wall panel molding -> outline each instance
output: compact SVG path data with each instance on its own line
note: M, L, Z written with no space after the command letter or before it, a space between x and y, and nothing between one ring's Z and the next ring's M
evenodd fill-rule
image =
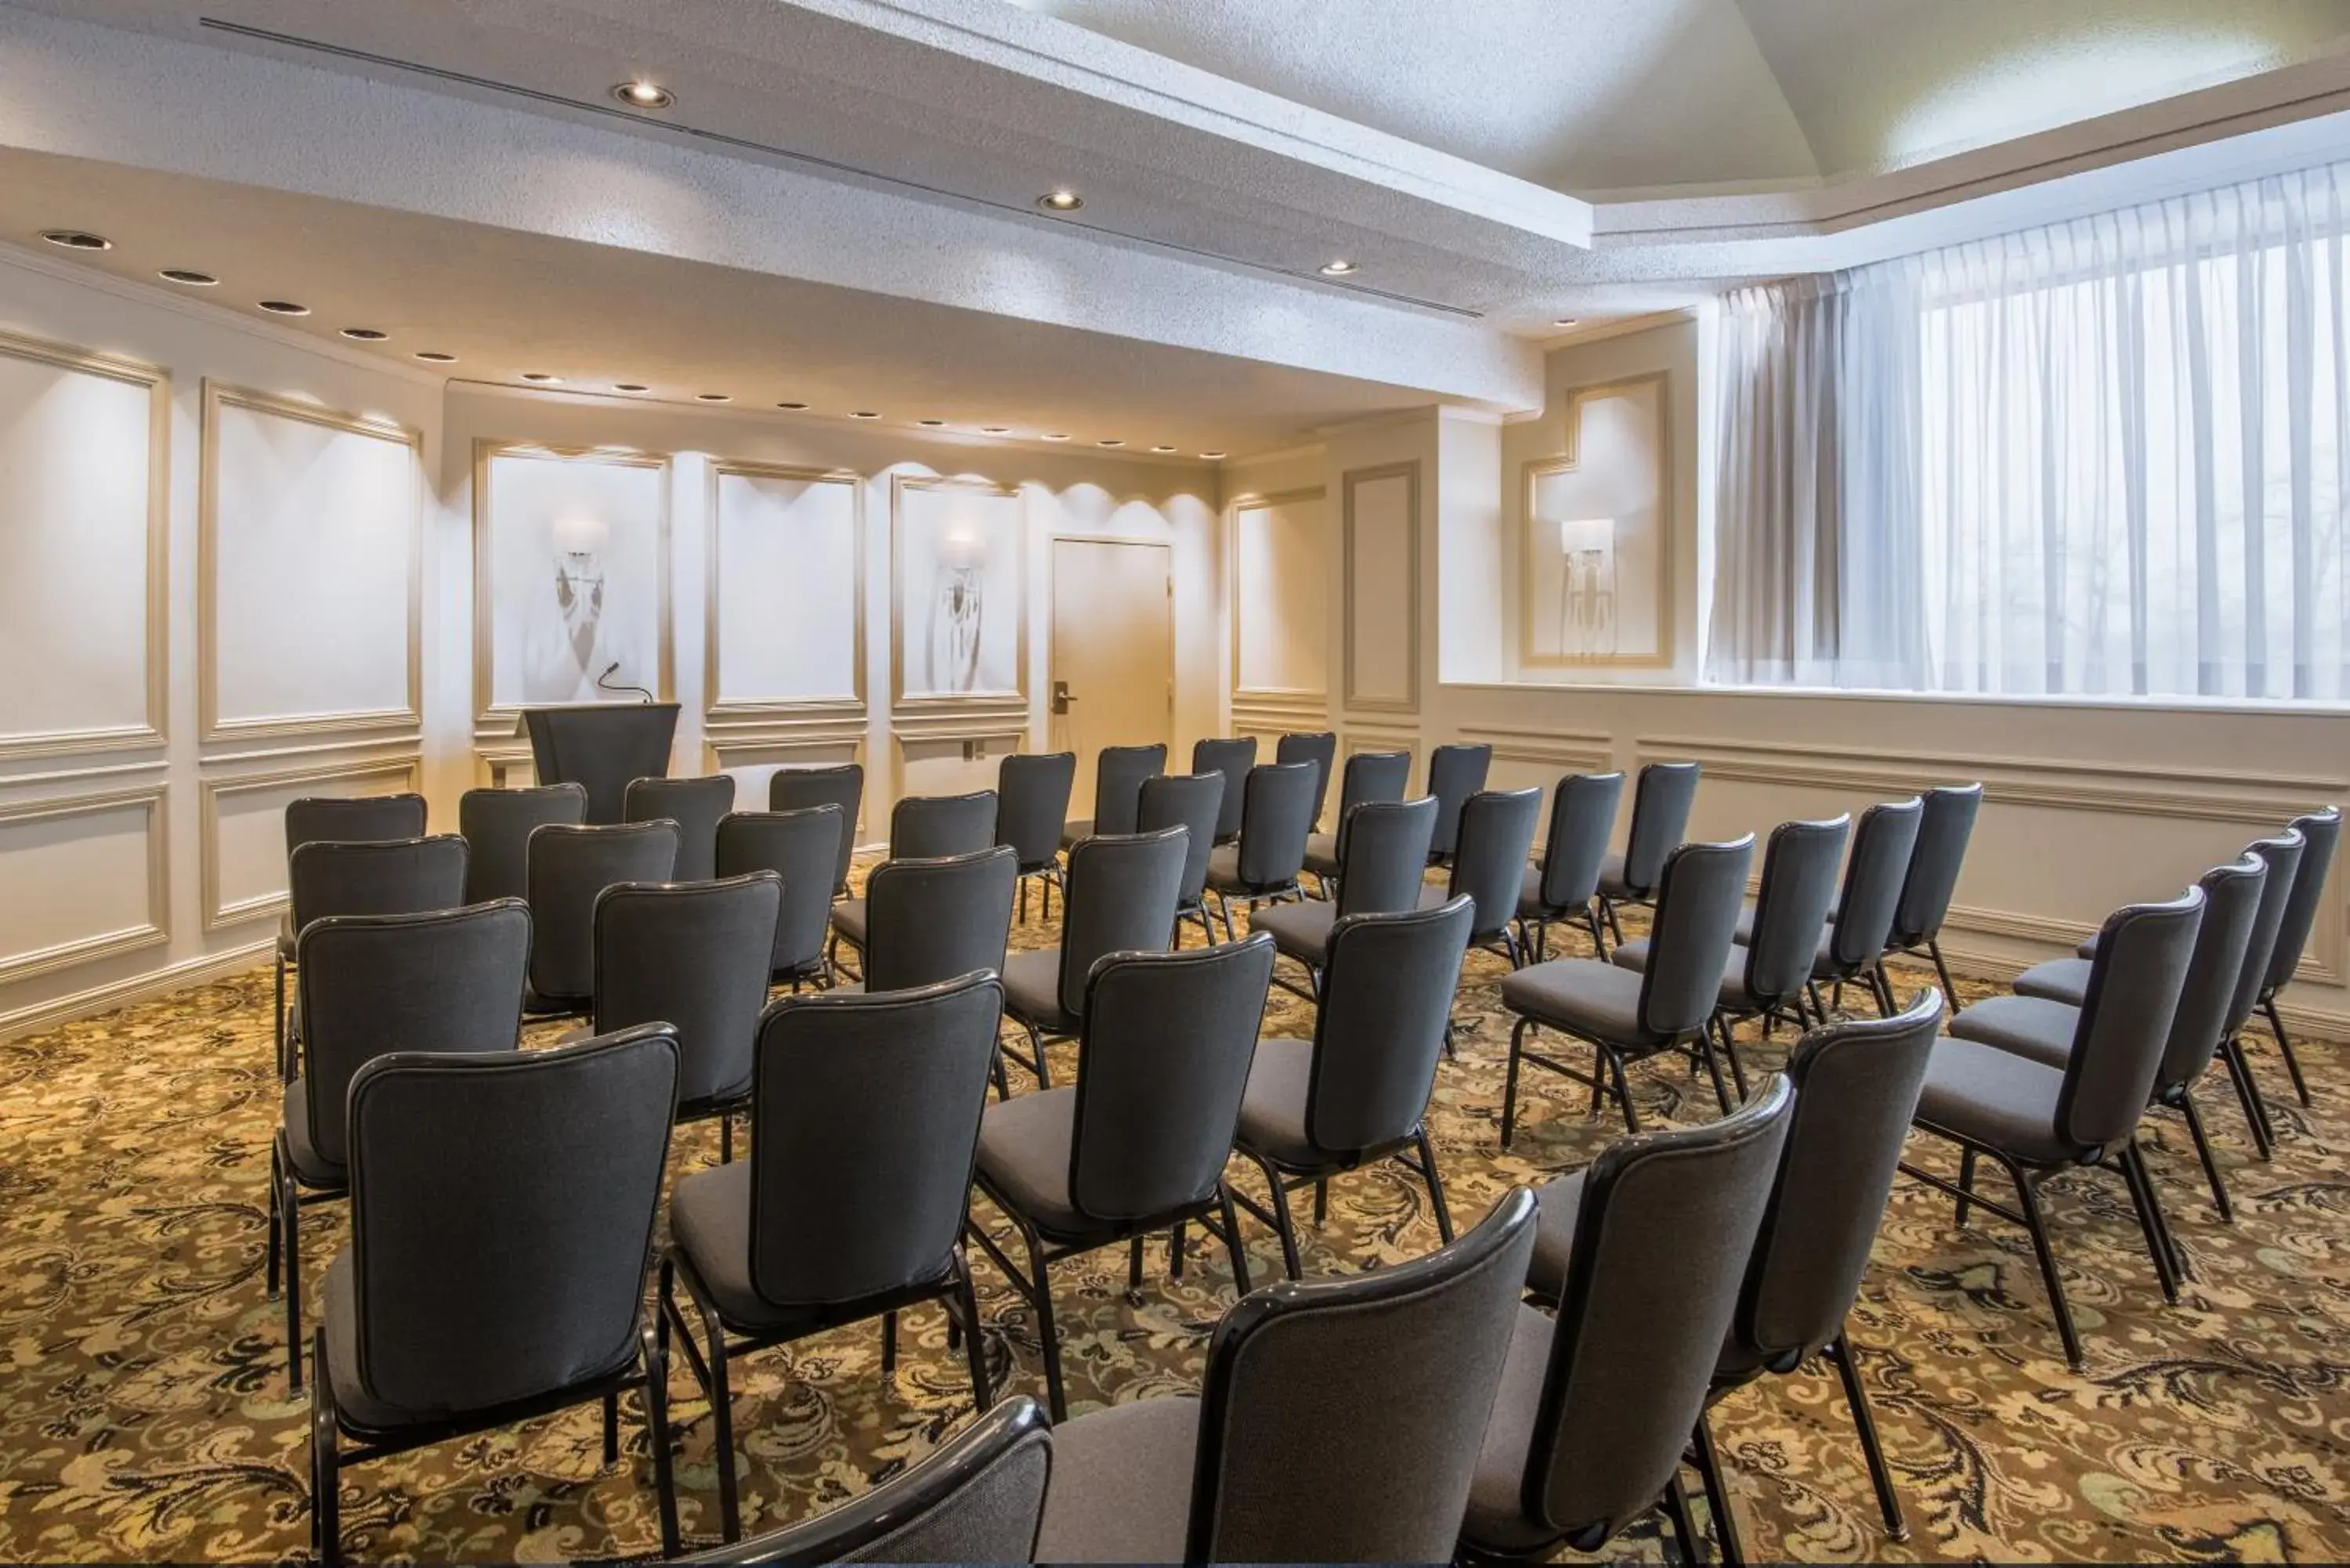
M284 889L224 903L222 891L224 857L221 832L222 803L244 794L284 790L290 786L397 781L400 790L421 791L422 763L421 754L411 752L400 754L323 762L311 765L207 777L200 781L202 928L208 932L276 915L287 904ZM268 753L210 760L222 764L256 760Z
M200 739L208 743L330 733L416 731L421 727L424 502L422 432L393 421L279 397L208 379L203 382L201 492L198 538L198 625ZM409 491L403 511L407 523L405 606L405 701L400 707L224 718L221 689L223 416L233 409L395 444L406 452Z
M0 985L167 943L170 939L170 859L167 781L159 780L144 787L78 794L63 794L0 804L0 834L34 824L61 822L136 808L143 809L147 885L145 919L136 924L85 934L18 952L0 954ZM4 878L20 897L37 897L37 890L11 877ZM0 850L0 865L5 865L5 850Z
M706 557L705 617L705 725L712 729L775 725L786 732L806 722L852 722L861 733L868 702L866 605L867 526L864 476L853 471L714 458L708 465L705 496ZM722 602L725 569L721 485L726 477L774 480L846 487L851 508L851 574L853 683L847 691L810 697L725 697L723 658L725 630Z
M169 457L172 392L167 370L139 360L0 330L0 357L147 389L144 585L143 722L0 733L0 759L32 759L161 745L167 741L169 701Z
M1420 570L1422 494L1420 462L1416 460L1347 471L1342 476L1341 543L1342 551L1343 690L1345 705L1351 710L1417 714L1420 705ZM1377 628L1358 628L1361 595L1368 581L1367 553L1357 538L1357 493L1361 487L1399 479L1406 483L1402 575L1405 597L1399 617L1406 676L1401 691L1377 691L1364 684L1357 669L1363 652L1374 639L1388 640Z
M1495 761L1554 765L1575 773L1601 773L1613 771L1613 736L1606 732L1496 726L1462 729L1457 738L1463 742L1490 745Z
M134 1002L148 1000L242 971L266 955L274 945L275 936L201 955L65 995L0 1013L0 1042L60 1025Z
M983 729L1000 712L1016 709L1024 735L1029 704L1029 502L1023 488L979 479L899 473L891 474L889 492L889 581L892 730L899 733L941 739L976 739L1002 732ZM918 692L908 695L909 602L907 575L910 566L906 514L910 494L956 494L1012 501L1014 512L1010 538L1014 551L1014 572L1021 588L1012 610L1016 627L1014 686L954 693ZM925 724L941 729L937 736L922 732Z
M1225 506L1226 560L1231 564L1227 587L1227 613L1230 628L1231 698L1234 709L1272 705L1326 711L1328 704L1327 681L1319 687L1251 686L1243 680L1243 608L1248 597L1248 586L1242 580L1240 544L1244 513L1326 502L1326 487L1315 485L1276 492L1248 492L1231 500Z

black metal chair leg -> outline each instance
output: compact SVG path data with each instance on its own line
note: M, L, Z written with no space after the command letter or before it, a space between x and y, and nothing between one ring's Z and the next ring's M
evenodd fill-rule
M732 1113L722 1113L720 1116L721 1133L721 1164L732 1163L733 1156L733 1123Z
M1045 1043L1034 1024L1024 1024L1029 1041L1039 1089L1048 1089L1052 1086L1050 1078L1049 1063Z
M2157 1262L2167 1301L2175 1305L2187 1272L2185 1255L2170 1232L2149 1168L2134 1135L2122 1154L2123 1162L2134 1179L2142 1227L2147 1235L2150 1254Z
M1892 1541L1907 1541L1908 1532L1852 1350L1848 1326L1841 1330L1827 1347L1827 1355L1836 1366L1887 1532Z
M1512 1147L1514 1131L1514 1117L1520 1081L1523 1036L1533 1022L1521 1017L1513 1026L1507 1063L1500 1141L1501 1147L1505 1152Z
M1700 1412L1693 1435L1694 1456L1706 1495L1717 1544L1725 1568L1742 1568L1745 1562L1742 1544L1729 1499L1726 1481L1704 1412Z
M1416 1137L1423 1175L1430 1192L1432 1211L1442 1243L1450 1244L1454 1239L1454 1232L1430 1139L1424 1124L1417 1131Z
M1026 1241L1033 1278L1029 1283L1031 1303L1035 1311L1047 1386L1049 1410L1055 1424L1067 1418L1058 1343L1052 1307L1048 1270L1040 1239L1024 1223L1022 1227Z
M1317 1228L1324 1226L1327 1223L1327 1179L1316 1179L1315 1184L1314 1221Z
M287 1069L286 991L286 971L282 952L274 961L275 981L275 1002L273 1015L273 1047L280 1083L289 1082L293 1075Z
M898 1357L898 1326L897 1313L892 1311L882 1314L882 1372L885 1378L894 1376Z
M1139 1293L1142 1287L1144 1259L1144 1238L1139 1233L1129 1240L1128 1272L1128 1291Z
M1957 989L1937 939L1929 939L1927 948L1940 981L1947 1007L1954 1012L1960 1006Z
M2253 1139L2258 1158L2265 1162L2273 1158L2274 1134L2263 1098L2251 1074L2240 1040L2230 1038L2220 1046L2220 1056L2228 1072Z
M2272 996L2262 1000L2262 1008L2279 1047L2295 1092L2302 1105L2306 1107L2311 1105L2311 1097L2293 1045L2282 1022Z
M276 1300L281 1292L281 1267L280 1157L277 1144L273 1140L267 1185L267 1229L265 1240L265 1293L268 1299Z
M1702 1563L1703 1558L1689 1510L1687 1497L1679 1477L1677 1473L1669 1481L1659 1511L1673 1537L1681 1561L1694 1568Z
M2001 1163L2006 1168L2019 1196L2019 1204L2050 1299L2070 1369L2078 1372L2083 1366L2083 1351L2064 1292L2060 1272L2048 1235L2037 1195L2026 1172L2018 1165L2002 1158Z
M339 1471L337 1428L337 1409L330 1380L326 1374L325 1330L323 1324L317 1330L312 1351L320 1371L311 1415L310 1450L311 1494L311 1532L313 1550L320 1564L332 1565L341 1563L339 1513Z
M644 1401L663 1556L674 1557L681 1551L667 1399L668 1365L666 1351L653 1327L648 1324L641 1332L642 1352L646 1371Z
M619 1464L619 1397L617 1392L608 1392L603 1397L604 1465L608 1469Z
M1748 1097L1750 1090L1736 1047L1731 1023L1727 1017L1718 1015L1714 1021L1719 1033L1722 1053L1730 1066L1732 1082L1742 1104Z
M963 1320L962 1340L972 1383L975 1411L983 1412L992 1407L992 1393L986 1362L985 1341L974 1284L968 1261L958 1256L958 1290L954 1303Z
M1726 1116L1731 1112L1732 1105L1721 1066L1713 1049L1710 1027L1701 1028L1695 1048L1710 1075L1721 1113Z
M1170 1279L1179 1282L1183 1277L1185 1258L1188 1252L1187 1228L1184 1221L1179 1220L1170 1228L1169 1251L1169 1271Z
M2210 1190L2218 1215L2222 1223L2232 1223L2233 1217L2230 1199L2190 1088L2182 1088L2179 1106Z
M1246 1296L1252 1288L1244 1244L1239 1228L1236 1210L1229 1185L1220 1180L1218 1189L1224 1236L1233 1272L1236 1299Z
M1607 1049L1605 1053L1628 1133L1636 1134L1641 1131L1638 1116L1629 1089L1626 1068L1620 1053Z
M298 1395L303 1389L302 1347L302 1303L303 1286L299 1224L299 1191L290 1170L283 1170L279 1177L279 1207L283 1218L284 1276L290 1393Z
M1967 1222L1970 1207L1969 1199L1963 1195L1972 1192L1977 1159L1976 1151L1971 1146L1962 1149L1960 1169L1958 1184L1962 1194L1956 1201L1955 1226L1963 1229Z
M1286 1188L1279 1174L1268 1160L1260 1156L1251 1155L1264 1179L1270 1194L1269 1207L1281 1248L1286 1276L1293 1281L1302 1280L1301 1258L1288 1204Z
M1608 956L1600 921L1596 909L1586 909L1586 919L1594 944L1596 956L1604 962Z

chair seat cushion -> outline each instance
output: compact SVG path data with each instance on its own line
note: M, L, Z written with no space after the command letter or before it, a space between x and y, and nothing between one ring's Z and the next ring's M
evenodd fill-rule
M1522 1506L1523 1482L1535 1431L1554 1330L1553 1320L1530 1306L1519 1306L1501 1380L1474 1470L1461 1533L1464 1541L1487 1550L1513 1554L1550 1545L1554 1534L1543 1521L1526 1517Z
M1249 890L1247 885L1241 880L1239 869L1240 848L1237 843L1226 843L1211 848L1208 860L1206 877L1209 886L1222 891L1244 892Z
M2013 983L2012 990L2020 996L2042 998L2078 1007L2085 1002L2093 961L2085 958L2051 960L2025 971Z
M1734 943L1726 955L1718 990L1717 1005L1728 1013L1745 1013L1759 1011L1759 1006L1745 986L1748 948ZM1621 943L1611 952L1609 961L1636 972L1644 972L1650 948L1650 939L1642 938Z
M1061 1008L1059 995L1061 952L1058 946L1007 953L1002 973L1006 1012L1016 1020L1047 1033L1074 1032L1078 1023Z
M1988 1044L1960 1037L1944 1037L1935 1044L1916 1115L1917 1119L2024 1159L2054 1163L2071 1159L2082 1152L2059 1141L2054 1123L2063 1079L2062 1071Z
M1757 907L1754 901L1749 900L1742 905L1734 928L1733 939L1738 944L1752 945L1757 913Z
M1638 1008L1643 981L1636 971L1586 959L1555 959L1514 971L1504 979L1501 990L1502 1002L1511 1010L1586 1039L1629 1046L1659 1044L1639 1023Z
M1521 919L1536 919L1551 912L1542 898L1542 888L1544 873L1539 865L1529 865L1523 870L1516 913Z
M999 1205L1014 1210L1047 1234L1071 1238L1100 1228L1075 1210L1069 1181L1077 1092L1072 1086L1025 1094L988 1106L982 1121L976 1158L976 1178Z
M1304 863L1305 868L1322 877L1333 877L1341 874L1336 854L1336 842L1335 834L1310 834L1307 839Z
M1043 1563L1179 1563L1185 1555L1200 1408L1200 1400L1189 1395L1147 1398L1087 1413L1054 1427L1051 1478L1036 1543L1036 1561Z
M1250 1152L1263 1155L1277 1164L1296 1168L1316 1168L1336 1163L1308 1138L1305 1123L1313 1051L1310 1040L1262 1039L1257 1045L1238 1120L1236 1145Z
M2078 1007L2039 996L1994 996L1963 1009L1949 1023L1949 1032L1955 1037L1994 1046L2012 1054L2061 1070L2070 1056L2081 1015Z
M866 899L858 898L840 900L832 906L830 915L832 926L842 940L860 948L866 943L868 907Z
M317 1150L311 1134L306 1081L298 1077L286 1085L282 1098L282 1116L288 1156L297 1180L304 1187L326 1189L338 1189L348 1185L347 1168L328 1159Z
M1277 950L1318 970L1324 962L1337 911L1335 901L1317 899L1264 906L1251 913L1251 930L1271 931Z
M1597 884L1598 891L1602 897L1617 903L1644 901L1653 896L1655 888L1634 889L1624 880L1625 860L1623 855L1611 853L1603 857Z
M1094 836L1094 819L1073 819L1066 824L1061 839L1062 848L1066 849L1086 839Z
M671 1236L708 1290L723 1318L733 1327L764 1329L786 1314L762 1300L751 1281L752 1165L743 1159L681 1176L672 1185L669 1213Z
M1544 1301L1556 1302L1561 1294L1571 1258L1586 1170L1579 1170L1556 1179L1536 1189L1537 1207L1536 1236L1526 1282L1527 1289Z
M2076 945L2076 956L2085 960L2094 959L2100 946L2102 935L2101 930L2084 939Z

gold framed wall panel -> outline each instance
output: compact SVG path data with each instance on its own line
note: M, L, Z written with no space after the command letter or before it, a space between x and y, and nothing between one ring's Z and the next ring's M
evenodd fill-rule
M1521 464L1518 564L1518 657L1521 669L1669 669L1674 664L1677 631L1678 563L1680 550L1674 491L1672 380L1669 371L1659 370L1565 389L1565 452L1552 457L1529 460ZM1655 575L1658 649L1654 654L1596 656L1537 654L1533 640L1536 536L1535 506L1539 480L1549 475L1579 471L1581 464L1583 404L1596 399L1654 386L1658 410L1656 462L1658 547Z
M1420 705L1420 577L1422 485L1420 460L1412 460L1347 471L1342 476L1341 543L1342 546L1343 698L1347 710L1418 715ZM1404 644L1406 651L1406 691L1399 697L1359 691L1356 669L1358 642L1356 609L1358 555L1356 534L1356 492L1360 485L1397 478L1407 481Z
M284 891L224 904L221 898L222 850L220 840L220 808L223 799L294 785L398 778L410 791L421 792L421 753L411 752L388 756L366 757L257 773L206 777L200 781L200 857L202 927L207 933L277 914L286 906L287 895ZM268 756L260 753L255 757L224 757L209 760L217 763L249 762Z
M147 859L147 914L142 924L75 939L20 953L0 956L0 986L162 944L170 941L169 781L161 778L148 785L95 793L51 794L0 804L0 827L30 822L67 820L136 806L145 807L144 844ZM93 770L92 777L117 770Z
M850 470L714 458L708 463L704 504L706 574L704 620L704 723L711 729L765 727L776 722L827 719L855 721L859 731L868 710L867 613L867 517L865 476ZM720 593L723 569L719 496L722 480L728 475L847 485L852 497L853 650L853 691L837 695L781 700L722 700L722 635Z
M973 726L993 723L998 714L1014 711L1024 732L1030 707L1029 632L1028 505L1021 487L972 478L900 473L890 475L890 597L891 723L892 732L919 734L923 738L972 738ZM906 687L908 618L904 525L905 497L909 492L963 493L1009 499L1014 503L1013 575L1020 587L1015 610L1014 686L1008 689L983 689L963 693L908 695ZM945 732L935 737L921 732L927 729Z
M1243 626L1242 621L1243 583L1241 579L1239 547L1242 514L1246 512L1327 501L1326 488L1319 484L1275 492L1246 493L1231 500L1225 507L1226 559L1228 563L1226 605L1229 627L1230 696L1232 706L1279 704L1293 706L1309 705L1326 710L1328 700L1327 679L1320 688L1246 686L1242 680Z

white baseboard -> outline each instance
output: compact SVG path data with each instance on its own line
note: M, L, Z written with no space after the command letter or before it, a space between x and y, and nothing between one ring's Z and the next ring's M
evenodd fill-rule
M271 952L275 935L221 952L207 954L11 1012L0 1013L0 1042L65 1023L208 981L244 968Z

